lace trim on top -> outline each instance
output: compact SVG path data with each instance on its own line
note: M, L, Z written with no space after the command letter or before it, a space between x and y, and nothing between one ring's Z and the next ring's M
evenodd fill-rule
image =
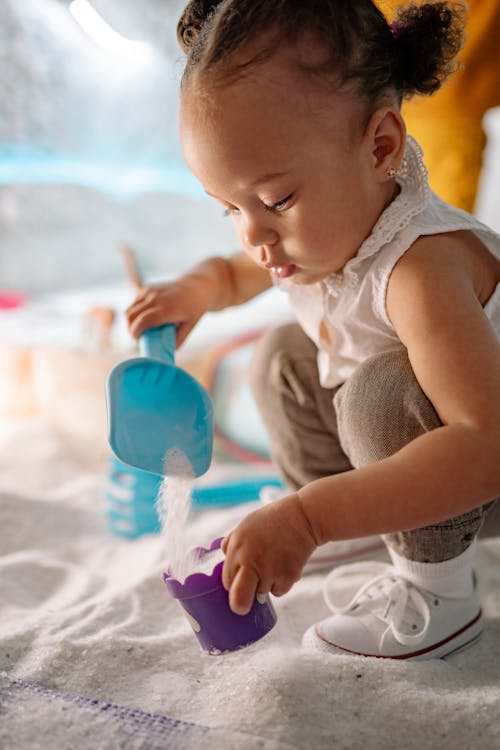
M356 262L373 254L386 244L393 240L396 234L407 226L415 215L421 212L425 207L428 201L430 193L428 182L428 172L423 160L423 153L420 147L412 137L408 136L403 159L399 169L397 181L401 188L400 193L384 211L379 218L372 232L367 239L363 242L357 255L347 263L345 268Z
M398 173L397 182L401 188L398 195L381 214L370 234L361 245L356 256L347 262L341 272L331 274L318 282L318 286L330 294L337 296L341 290L347 287L355 287L358 282L356 267L365 259L375 254L385 245L393 240L395 236L409 224L413 217L422 211L427 204L431 192L428 183L428 172L423 160L423 151L413 137L407 136L404 154ZM277 286L285 291L294 286L293 281L289 280L276 280Z

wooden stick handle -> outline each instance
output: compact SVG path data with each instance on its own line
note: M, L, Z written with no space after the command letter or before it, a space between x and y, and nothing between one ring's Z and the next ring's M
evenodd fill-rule
M119 249L123 261L126 278L130 281L137 291L143 290L143 281L137 263L135 253L131 248L124 244L122 244Z

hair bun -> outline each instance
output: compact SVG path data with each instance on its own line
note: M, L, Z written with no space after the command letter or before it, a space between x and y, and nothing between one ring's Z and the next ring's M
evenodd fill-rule
M395 78L404 96L410 96L415 93L430 94L438 90L443 82L458 66L456 56L463 42L466 17L466 8L463 2L441 2L434 1L419 3L413 2L399 10L397 18L390 26L394 40L395 58Z
M198 37L207 19L211 15L222 0L191 0L185 8L181 16L177 26L177 36L180 46L186 54L193 45Z

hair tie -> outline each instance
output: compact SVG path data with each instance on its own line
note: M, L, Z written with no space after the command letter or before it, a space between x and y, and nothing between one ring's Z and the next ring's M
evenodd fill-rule
M400 35L404 27L404 25L402 21L393 21L389 26L392 35L394 39L397 39Z

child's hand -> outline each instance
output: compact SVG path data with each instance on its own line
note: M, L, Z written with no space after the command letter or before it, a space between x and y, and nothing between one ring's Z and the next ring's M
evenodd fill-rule
M293 494L249 514L223 541L221 546L226 556L222 576L223 584L229 592L230 607L235 613L243 615L249 611L257 593L271 593L276 596L284 595L300 577L303 566L316 546L315 540L307 518L297 495Z
M132 335L137 339L145 330L168 323L175 323L177 330L176 343L177 347L183 342L189 333L208 308L208 294L199 278L193 278L187 275L175 281L147 286L141 291L133 303L126 311L127 324Z

